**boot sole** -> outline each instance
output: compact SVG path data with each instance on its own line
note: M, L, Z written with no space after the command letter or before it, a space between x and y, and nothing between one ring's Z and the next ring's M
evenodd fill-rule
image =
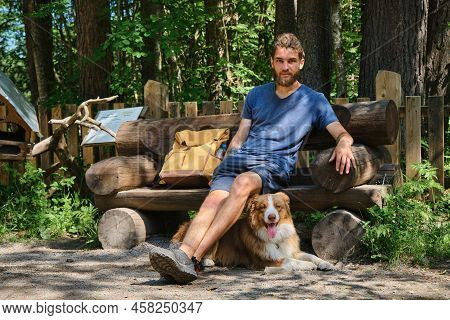
M150 255L150 261L152 266L160 275L168 280L176 282L180 284L186 284L195 280L197 276L194 270L192 270L176 261L173 257L169 256L164 252L155 248Z

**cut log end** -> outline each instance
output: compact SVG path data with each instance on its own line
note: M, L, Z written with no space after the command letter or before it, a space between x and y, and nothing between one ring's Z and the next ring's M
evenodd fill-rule
M345 210L335 210L322 219L314 228L312 234L312 246L317 256L323 259L334 262L342 260L349 252L361 239L364 233L361 220L350 212Z

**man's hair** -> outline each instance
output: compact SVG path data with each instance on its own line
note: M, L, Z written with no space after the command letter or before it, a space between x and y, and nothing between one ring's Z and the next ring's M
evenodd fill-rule
M305 55L304 50L299 40L294 34L290 33L282 33L277 36L275 43L272 50L272 58L274 58L275 54L277 48L290 48L294 50L298 51L300 59L304 59Z

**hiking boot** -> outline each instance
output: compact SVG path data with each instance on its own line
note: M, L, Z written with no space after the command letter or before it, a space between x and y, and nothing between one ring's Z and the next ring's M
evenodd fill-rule
M170 281L174 281L180 284L186 284L196 279L197 279L197 274L194 268L194 264L182 250L178 249L172 249L170 250L158 247L154 247L149 254L150 261L153 268L164 278Z

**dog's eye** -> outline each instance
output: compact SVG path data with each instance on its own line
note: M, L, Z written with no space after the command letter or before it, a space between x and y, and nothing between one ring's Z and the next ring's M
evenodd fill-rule
M266 208L266 205L264 204L262 204L257 207L262 210Z

